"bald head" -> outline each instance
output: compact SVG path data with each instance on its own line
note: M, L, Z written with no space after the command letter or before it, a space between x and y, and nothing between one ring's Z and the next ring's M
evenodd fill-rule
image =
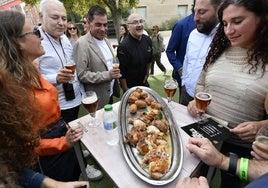
M143 31L144 25L143 26L144 22L144 21L142 17L142 16L137 13L133 13L128 17L127 22L127 27L129 32L131 36L139 40L142 38Z

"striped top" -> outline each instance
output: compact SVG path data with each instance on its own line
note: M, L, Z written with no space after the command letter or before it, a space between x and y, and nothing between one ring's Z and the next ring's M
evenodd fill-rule
M248 121L257 121L265 119L265 106L264 108L266 94L268 91L268 69L267 64L263 77L262 74L261 66L259 66L257 72L248 74L251 67L247 62L246 58L247 56L247 50L239 47L232 47L227 50L218 58L214 64L210 65L206 72L202 71L196 87L196 91L208 91L212 96L212 100L207 110L208 114L218 117L229 122L229 127L234 127L243 122ZM242 140L235 139L238 145L244 145Z

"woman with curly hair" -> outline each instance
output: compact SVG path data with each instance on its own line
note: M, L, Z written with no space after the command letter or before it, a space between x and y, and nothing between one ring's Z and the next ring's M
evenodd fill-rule
M250 157L251 146L257 132L264 124L268 122L266 119L265 105L266 93L268 93L268 15L267 0L225 0L219 9L218 14L220 25L214 38L203 69L196 87L196 92L201 91L209 92L212 96L212 101L207 109L207 113L220 118L228 122L232 133L229 139L224 142L222 149L222 153L231 152L236 153L243 157ZM193 116L197 116L197 109L194 100L188 106L188 110ZM234 180L227 180L223 178L223 183L230 183L230 185L221 187L239 187Z
M80 32L78 28L77 27L76 23L72 22L68 22L67 25L66 35L70 41L73 46L74 44L78 39L80 36Z
M39 158L38 168L42 169L44 174L59 181L73 181L78 180L81 172L73 147L82 137L84 131L79 127L72 129L67 129L66 125L61 117L57 89L41 76L33 62L38 57L45 53L41 43L42 38L39 30L32 25L30 19L26 19L24 15L17 11L4 10L0 12L0 66L6 69L18 82L22 87L26 89L36 110L28 113L30 114L34 114L34 125L33 129L41 137L39 146L35 147L35 151Z
M30 170L37 162L37 156L34 152L34 148L40 145L40 138L37 132L33 131L34 121L39 115L31 112L38 112L38 111L32 100L29 96L27 90L19 84L7 70L1 66L0 69L0 138L2 138L0 141L0 187L13 188L17 187L19 184L25 187L31 188L42 187L73 187L87 185L89 184L86 182L71 182L65 183L56 181L38 173L36 173ZM31 181L26 181L23 179L31 179Z

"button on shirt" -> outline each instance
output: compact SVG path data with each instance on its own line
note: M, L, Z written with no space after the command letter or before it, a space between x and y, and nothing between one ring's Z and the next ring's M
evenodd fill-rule
M195 89L196 84L198 80L207 56L209 49L210 44L215 34L218 27L219 26L216 26L209 35L206 35L197 31L197 29L194 29L191 33L188 40L185 57L183 64L182 82L182 86L185 86L187 92L190 96L194 97Z

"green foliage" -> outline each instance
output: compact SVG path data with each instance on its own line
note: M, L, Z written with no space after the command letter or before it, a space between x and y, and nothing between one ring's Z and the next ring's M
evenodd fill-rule
M161 31L172 30L172 29L174 25L178 20L178 19L179 18L175 17L173 18L172 18L161 23L160 28Z

